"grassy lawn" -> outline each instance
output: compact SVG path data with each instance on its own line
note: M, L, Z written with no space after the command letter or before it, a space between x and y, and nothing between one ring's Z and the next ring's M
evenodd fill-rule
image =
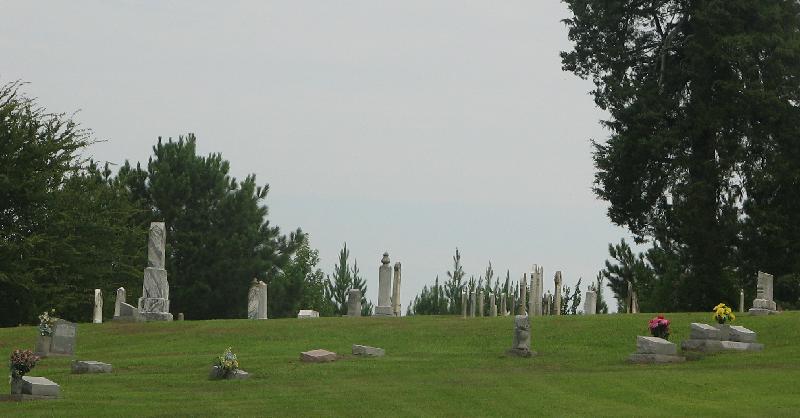
M115 372L105 375L70 375L68 358L43 359L30 375L47 377L61 385L62 399L56 401L0 402L0 416L237 416L241 415L312 416L783 416L800 415L800 312L785 312L781 315L765 317L738 316L736 323L756 331L766 350L760 353L721 353L671 365L628 365L625 358L635 350L635 335L647 335L647 321L652 315L602 315L587 317L536 317L532 324L532 348L540 353L533 359L507 358L502 353L511 346L513 321L511 317L467 319L452 317L286 319L261 321L233 320L138 323L79 324L76 358L112 363ZM241 367L253 375L246 381L209 381L206 375L213 359L231 345L239 356ZM35 327L0 328L0 351L5 357L15 348L32 348L36 339ZM678 342L688 337L690 322L711 322L711 313L668 314L673 323L671 341ZM323 364L299 363L299 352L321 347L344 355L338 362ZM386 348L385 358L353 358L349 352L353 343ZM9 393L8 379L1 379L0 392Z

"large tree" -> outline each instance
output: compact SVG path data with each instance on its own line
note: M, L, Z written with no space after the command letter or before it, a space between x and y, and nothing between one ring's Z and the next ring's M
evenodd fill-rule
M279 276L302 241L303 233L298 229L287 236L281 234L279 228L269 223L267 206L263 204L269 189L268 185L258 186L254 174L240 181L229 175L230 164L217 153L205 157L197 155L195 135L190 135L165 142L159 139L145 170L126 163L119 172L119 177L127 186L134 198L149 214L143 222L164 221L167 227L167 269L169 273L171 308L172 312L183 312L192 319L245 318L246 304L231 301L246 301L249 284L254 277L268 281Z
M800 6L796 0L690 0L652 1L565 0L573 16L565 20L575 49L562 53L564 68L595 83L594 98L598 106L610 114L604 123L612 133L606 143L595 143L596 194L611 203L608 214L613 222L629 228L639 240L653 240L667 246L677 246L688 271L676 284L680 297L679 309L705 310L722 300L732 300L734 293L733 281L725 268L733 265L739 230L739 212L744 194L742 178L747 179L745 166L761 160L758 144L772 145L785 129L768 123L775 118L796 124L798 92L798 23Z

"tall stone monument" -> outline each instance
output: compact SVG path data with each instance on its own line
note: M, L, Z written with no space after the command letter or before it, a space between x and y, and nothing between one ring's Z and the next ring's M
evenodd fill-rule
M121 287L116 290L116 299L115 304L114 317L118 317L120 315L120 311L121 303L127 302L126 301L126 292L124 288L125 287Z
M389 266L390 260L388 252L385 252L381 260L381 265L379 268L379 285L378 304L375 308L374 316L393 316L393 310L391 298L392 286L392 268Z
M526 298L527 291L527 287L526 274L524 274L519 284L519 314L522 315L527 315Z
M744 312L744 305L745 301L744 288L740 289L739 309L740 314Z
M467 293L466 289L462 289L461 302L462 312L462 316L463 318L467 318Z
M483 291L482 289L478 291L477 299L478 297L478 316L483 318L484 314L484 296Z
M505 316L508 314L507 309L507 297L505 292L501 292L500 299L501 299L500 304L501 316Z
M592 289L586 291L585 295L584 310L584 315L593 315L596 313L597 293Z
M561 306L562 276L561 271L556 271L554 279L555 291L553 305L554 315L561 315Z
M347 316L354 317L361 317L361 293L360 289L350 289L348 293L347 310Z
M777 306L773 299L773 275L759 271L757 279L757 290L756 299L753 300L753 307L749 311L751 315L765 315L777 313Z
M530 309L529 315L534 316L538 316L542 315L543 309L542 303L544 282L543 267L534 264L531 274L531 279L529 303Z
M173 321L173 316L169 311L169 285L167 279L167 272L165 268L165 261L166 231L164 222L152 222L149 229L148 252L148 266L144 271L144 275L142 296L138 301L138 313L137 320L142 321Z
M102 323L103 300L102 291L99 289L94 289L94 302L93 319L93 323L97 324Z
M470 294L470 316L475 318L476 314L476 292L473 290Z
M402 314L400 299L401 271L401 262L396 262L394 266L394 274L392 290L392 301L393 315L398 317Z
M489 297L490 301L490 316L492 317L496 317L497 315L496 295L495 292L492 292Z

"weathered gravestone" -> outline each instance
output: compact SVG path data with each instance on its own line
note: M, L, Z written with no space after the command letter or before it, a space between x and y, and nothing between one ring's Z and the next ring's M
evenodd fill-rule
M361 317L361 293L360 289L350 289L348 293L347 308L347 316L352 317Z
M61 355L70 356L74 355L76 342L77 328L76 324L60 319L56 323L54 328L50 350L50 355Z
M251 284L251 286L248 292L248 319L267 319L267 284L254 278Z
M94 289L94 302L93 319L93 323L97 324L102 323L103 299L103 297L101 289Z
M584 313L586 315L593 315L596 313L596 309L597 293L592 290L587 290L585 294Z
M637 351L629 356L629 361L633 363L670 363L685 362L685 357L677 355L677 345L659 337L645 336L637 336Z
M394 274L392 286L392 311L393 315L398 317L402 315L402 312L400 300L401 273L401 262L396 262L394 266Z
M144 268L142 297L139 297L137 321L173 321L173 316L169 311L170 304L169 295L169 285L165 268L166 229L164 222L152 222L149 229L148 250L148 267Z
M721 351L763 351L764 345L756 342L757 337L756 333L742 326L733 326L727 325L713 326L701 323L692 323L690 326L690 339L684 341L680 344L683 350L692 351L697 351L707 353L715 353Z
M60 394L60 386L54 382L44 377L27 376L23 376L19 379L13 379L11 383L11 391L12 397L15 395L23 395L21 399L26 400L24 396L28 396L32 399L57 399Z
M521 357L528 357L535 356L537 352L531 351L530 347L531 341L531 327L529 317L526 313L525 315L516 315L514 321L514 330L512 348L506 352L509 355Z
M319 316L319 312L312 310L300 310L297 316L297 318L301 319L314 318L318 318Z
M777 314L777 306L773 299L773 275L759 271L757 278L757 295L753 302L753 307L748 311L752 315L760 315Z
M209 374L210 379L242 380L247 379L251 376L249 373L241 369L237 369L227 372L220 367L215 365L211 367Z

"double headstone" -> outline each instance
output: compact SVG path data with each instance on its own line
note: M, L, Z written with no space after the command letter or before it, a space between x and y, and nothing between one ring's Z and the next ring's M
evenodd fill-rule
M169 311L169 285L167 279L167 272L165 268L166 230L164 222L152 222L149 229L148 250L148 266L144 271L143 290L138 302L138 321L172 321L173 316Z
M254 278L248 292L248 319L268 319L267 310L267 284Z
M751 315L765 315L777 313L777 306L773 299L773 275L759 271L757 279L757 294L756 298L753 302L753 306L749 311Z
M715 326L701 323L692 323L690 326L690 339L683 341L681 345L683 350L699 351L707 353L712 353L722 351L761 351L765 347L761 344L756 342L757 337L756 333L744 327L724 324Z

